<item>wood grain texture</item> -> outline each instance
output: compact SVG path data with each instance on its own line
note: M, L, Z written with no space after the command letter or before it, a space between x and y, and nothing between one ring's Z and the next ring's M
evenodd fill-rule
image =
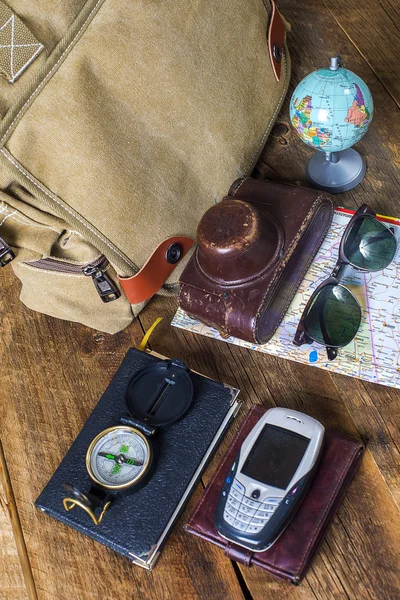
M296 589L255 568L249 569L239 566L250 595L255 599L266 600L277 598L303 599L382 598L390 600L400 595L400 527L392 527L393 520L400 512L375 458L376 446L367 444L368 449L361 468L303 584ZM348 381L363 388L359 381L336 375L343 383L343 389L338 389L329 373L292 362L261 354L173 328L167 329L164 322L164 329L156 331L150 343L160 352L165 353L173 347L192 368L240 388L244 413L253 403L260 403L267 407L286 406L307 413L324 423L326 427L342 431L369 442L359 419L359 430L346 400L354 395L354 388L345 389ZM175 309L175 301L163 299L154 299L140 318L146 330L160 313L171 318ZM237 424L228 433L202 479L207 483L232 439ZM380 498L390 515L390 520L383 516ZM368 572L378 574L369 578ZM387 460L385 456L383 461L385 468ZM391 390L384 388L390 395Z
M18 286L9 270L2 279L8 289L7 304L0 307L0 316L4 334L1 352L2 373L1 378L2 402L0 408L0 432L8 468L12 482L39 600L78 598L82 600L115 597L125 600L140 594L141 598L164 598L203 599L209 597L226 598L228 593L236 600L242 599L242 592L231 564L226 562L216 551L200 547L197 541L183 533L184 516L177 525L154 571L150 573L139 568L120 556L38 511L33 503L69 448L121 362L128 348L139 344L143 333L139 321L123 332L114 336L98 333L85 327L34 314L18 303ZM191 506L200 492L199 488Z
M198 336L168 326L177 305L174 299L156 298L129 328L115 337L30 312L18 302L19 285L8 268L1 271L2 301L0 308L2 331L0 385L0 436L39 600L93 599L97 598L183 600L189 599L322 600L394 600L400 597L400 428L400 391L362 382ZM220 550L181 529L202 490L201 483L166 545L155 571L147 573L107 549L35 510L33 503L77 435L130 346L135 345L157 316L165 317L150 341L152 348L167 356L179 356L193 369L241 389L242 413L224 438L202 479L206 485L249 407L257 402L267 407L279 405L305 411L329 426L363 439L368 446L363 463L302 585L295 588L256 569L233 565ZM279 0L279 8L293 27L288 39L293 69L289 93L254 174L260 177L305 183L305 167L314 152L301 142L290 126L288 114L289 101L295 86L311 71L328 63L330 56L341 53L346 67L360 75L371 89L376 109L371 129L356 147L367 159L368 171L365 180L354 190L336 197L336 203L353 209L366 201L378 212L400 216L400 170L399 3L395 0L330 0ZM0 510L0 541L5 541L0 551L0 593L8 600L24 598L19 562L15 544L3 506Z
M354 190L335 196L335 205L354 208L367 201L377 212L392 215L400 215L400 199L396 191L400 185L400 113L397 103L388 92L381 75L372 68L370 63L353 42L352 21L357 19L361 10L365 12L364 33L365 38L375 39L375 27L369 27L370 11L374 13L377 23L386 18L387 3L373 0L361 3L329 3L318 0L311 0L306 3L297 3L292 0L281 0L279 6L288 20L294 24L289 37L293 66L290 91L276 124L287 123L287 132L279 137L272 135L261 157L260 165L265 165L279 177L287 176L288 180L305 183L305 166L314 152L304 144L290 127L288 121L289 102L295 86L310 71L330 62L329 57L339 53L343 57L345 66L363 78L371 90L375 105L375 112L371 127L356 147L366 159L368 167L367 176ZM317 389L321 393L336 386L344 403L352 415L355 424L363 439L371 441L370 449L395 500L399 503L399 481L400 461L399 428L395 421L398 413L399 390L391 390L349 378L320 373L314 378L318 384ZM398 62L399 47L398 42L387 45L385 52ZM290 367L303 374L310 371L309 367L297 365ZM335 11L347 12L348 17L345 22L343 15L339 25Z
M10 516L9 501L9 494L6 494L4 486L2 482L4 478L4 467L1 463L1 455L0 457L0 471L3 475L0 479L0 600L27 600L28 596L25 584L19 555L14 534ZM0 443L0 453L2 452Z

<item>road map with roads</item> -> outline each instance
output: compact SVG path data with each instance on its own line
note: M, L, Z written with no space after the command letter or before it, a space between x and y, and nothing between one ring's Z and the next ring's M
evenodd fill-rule
M370 273L359 273L349 266L341 283L350 289L357 299L362 309L362 323L354 340L347 346L339 350L337 358L332 361L328 361L325 348L315 343L298 347L294 346L293 341L296 329L304 308L314 289L326 278L330 275L337 261L340 241L345 228L354 212L343 209L336 209L332 225L319 251L298 290L283 320L271 340L266 345L257 345L231 337L223 339L217 331L188 316L179 308L171 325L254 350L307 364L330 371L393 387L400 387L400 221L389 217L380 218L390 226L394 228L396 237L399 243L394 261L382 271Z

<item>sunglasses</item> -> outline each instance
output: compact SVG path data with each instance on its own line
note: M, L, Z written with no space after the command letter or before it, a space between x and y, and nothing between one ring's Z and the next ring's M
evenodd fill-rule
M376 215L368 205L363 204L352 217L347 226L342 237L339 249L339 257L332 274L315 289L304 310L293 341L295 345L299 346L316 342L326 347L328 359L333 361L337 356L337 349L346 346L354 339L361 324L362 310L357 300L350 290L340 283L346 266L351 265L356 271L367 272L381 271L391 263L396 253L397 243L393 230L377 219Z

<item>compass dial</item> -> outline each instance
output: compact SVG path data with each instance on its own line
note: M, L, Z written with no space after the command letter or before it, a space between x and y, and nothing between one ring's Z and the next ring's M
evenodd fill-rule
M122 489L128 487L137 482L145 475L149 466L151 449L148 440L139 430L128 426L117 426L102 431L92 442L88 450L86 458L86 464L89 475L95 482L109 489Z

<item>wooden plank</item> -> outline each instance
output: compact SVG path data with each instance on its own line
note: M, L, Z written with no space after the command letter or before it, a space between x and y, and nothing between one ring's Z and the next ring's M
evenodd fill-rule
M398 426L400 413L399 404L400 395L399 390L393 390L384 386L369 384L363 384L356 380L339 376L333 376L334 383L349 411L361 437L365 440L388 487L400 509L400 434Z
M7 483L8 493L6 494L5 487L2 482L6 480L6 467L0 441L0 600L24 600L29 599L25 583L19 555L10 516L11 511L16 510L11 508L10 501L13 502L9 479L7 478ZM30 580L33 585L33 579L30 572ZM19 538L21 531L17 532ZM16 523L13 527L17 528ZM25 558L27 558L26 551Z
M345 2L338 0L329 1L323 0L327 9L335 19L338 25L345 33L349 39L368 63L376 76L382 83L387 91L400 108L399 58L400 54L400 7L398 3L387 0L371 0L361 3L354 0L349 0ZM380 110L379 104L376 110Z
M279 7L285 17L292 25L292 29L288 36L288 43L292 61L291 83L286 100L277 120L277 125L281 125L288 130L281 135L271 135L261 156L260 171L265 167L265 174L275 179L283 178L292 183L299 182L307 185L305 174L307 163L313 155L314 151L303 143L291 127L289 116L289 103L294 89L303 78L312 71L328 65L330 57L340 53L343 57L345 66L361 77L370 88L376 108L373 121L367 133L355 147L367 160L367 175L361 184L352 191L334 196L336 205L354 208L365 202L369 203L378 213L400 216L400 200L397 192L400 182L400 149L397 141L400 137L400 112L397 105L371 67L336 21L329 8L332 3L321 0L309 0L305 2L296 2L292 0L280 0ZM387 44L385 57L391 53L391 60L397 67L399 52L398 47ZM368 27L367 21L365 25L365 38L373 40L376 35L375 28ZM360 10L368 11L371 4L375 5L375 0L368 0L358 4ZM334 6L346 11L349 3L335 0ZM351 30L354 11L348 12L348 30ZM356 0L351 0L351 6L356 6ZM398 75L392 78L398 83Z
M363 29L365 44L370 38L372 45L376 34L375 23L381 23L383 10L389 10L387 1L378 6L378 2L371 0L358 4L353 0L349 3L341 3L337 0L333 4L320 0L311 0L300 5L292 0L281 0L279 6L285 16L292 24L292 30L288 37L292 60L292 83L284 106L278 118L275 133L269 139L261 158L260 173L265 175L262 164L279 178L286 176L288 180L305 182L304 174L306 165L313 153L294 132L289 121L289 102L295 86L311 71L328 63L330 56L340 53L344 59L345 65L363 78L370 88L374 99L376 111L371 127L356 148L367 159L368 169L365 180L352 191L334 196L335 204L354 208L366 201L379 213L400 216L400 199L397 192L400 185L400 148L396 141L400 136L400 112L396 103L386 89L386 84L379 79L368 58L360 53L351 35L353 18L357 21L361 13L367 15L356 31ZM371 451L395 499L399 502L399 481L400 441L393 408L398 406L399 392L394 390L382 391L382 387L361 383L354 379L335 376L329 383L329 375L320 371L313 375L308 367L298 368L308 382L311 377L318 394L323 396L334 384L346 405L361 436L371 440ZM399 46L398 42L386 45L384 57L390 56L389 62L398 64ZM347 14L346 31L342 28L344 20L343 14ZM335 11L340 11L342 21L338 22ZM379 14L376 21L370 16Z
M138 345L143 333L138 320L126 331L114 336L99 333L82 326L39 315L25 309L18 300L18 287L10 270L1 277L7 290L0 311L2 326L2 343L0 351L2 401L0 405L1 436L39 600L73 597L83 599L117 597L122 600L134 597L174 599L232 598L242 600L243 594L231 564L182 531L183 517L176 527L153 572L147 572L99 544L38 511L33 503L67 451L131 345ZM192 501L192 507L201 490L201 485Z

